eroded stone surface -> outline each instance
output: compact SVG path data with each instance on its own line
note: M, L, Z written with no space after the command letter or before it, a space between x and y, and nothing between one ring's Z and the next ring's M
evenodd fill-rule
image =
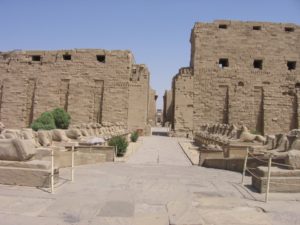
M172 83L173 103L169 103L168 93L165 94L165 121L172 123L177 135L186 135L197 130L202 123L230 123L235 124L241 122L252 130L269 134L283 132L287 132L292 128L297 128L297 119L299 115L299 80L298 68L291 68L288 64L297 62L297 67L299 59L298 41L299 37L299 25L286 23L250 22L223 20L217 20L210 23L196 22L190 36L191 50L190 67L180 68L178 73L173 78ZM286 32L287 26L296 32ZM166 113L174 108L172 115ZM256 64L257 60L261 62L261 67ZM262 28L254 31L254 26ZM218 26L226 26L221 28Z
M1 121L9 128L13 128L28 127L41 113L59 107L63 108L71 114L73 124L79 123L112 122L124 121L130 129L140 129L144 130L149 120L155 119L155 91L151 89L149 84L150 74L146 65L142 64L135 64L133 54L127 50L116 50L110 51L102 49L73 49L71 50L45 51L20 51L4 52L0 53L0 84L1 88L0 93L2 97L0 104L1 112ZM64 60L64 55L69 55L69 60Z

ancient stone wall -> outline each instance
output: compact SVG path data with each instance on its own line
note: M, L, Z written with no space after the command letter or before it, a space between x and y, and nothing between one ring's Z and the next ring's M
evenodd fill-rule
M164 95L163 98L164 107L163 108L163 124L165 125L167 122L170 126L173 122L173 102L172 97L173 95L172 90L166 90Z
M145 65L133 65L132 71L132 75L130 79L129 90L129 98L128 119L128 123L130 128L137 129L142 129L144 130L147 124L148 115L149 81L150 75L148 69Z
M196 23L191 35L192 53L191 63L194 73L194 128L203 123L211 122L234 123L242 122L251 129L263 133L286 132L293 128L297 128L299 123L295 120L298 116L297 90L296 86L300 80L299 59L299 51L296 47L299 42L300 27L293 24L283 24L250 22L216 21L208 24L202 23Z
M194 110L193 117L193 130L197 129L202 123L243 123L252 130L263 134L285 132L299 127L300 103L299 95L300 89L300 27L294 24L269 23L261 22L243 22L222 20L211 23L196 23L191 33L191 56L190 67L192 71L194 96L193 104Z
M134 66L133 61L133 57L130 51L109 51L98 49L78 49L74 50L48 51L22 51L1 53L0 58L0 113L1 121L9 127L13 128L28 127L34 119L38 117L41 113L52 109L56 107L61 107L68 111L71 115L73 123L101 122L106 121L113 122L122 121L131 124L128 120L129 107L130 99L134 98L134 90L130 88L135 84L132 72ZM139 120L141 128L146 123L147 119L143 118L144 121ZM141 92L137 86L135 90L138 96ZM147 113L147 107L145 107L143 112ZM146 79L149 79L149 73ZM144 97L143 101L147 101Z
M155 126L156 124L156 100L157 98L155 90L154 91L151 87L149 90L149 104L148 111L149 109L148 114L148 121L151 126Z
M192 70L189 68L181 68L178 73L173 79L173 85L172 87L174 99L174 105L173 109L174 117L173 125L176 132L178 136L185 136L193 131L193 81Z

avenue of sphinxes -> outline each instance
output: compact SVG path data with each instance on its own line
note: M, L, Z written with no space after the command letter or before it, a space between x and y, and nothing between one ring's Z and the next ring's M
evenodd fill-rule
M190 64L179 69L177 74L170 80L170 89L165 91L164 96L159 96L160 90L153 90L150 85L150 66L153 62L136 63L132 50L76 49L62 50L16 50L0 52L0 225L33 224L55 224L68 225L72 224L131 225L248 225L295 225L300 224L300 128L300 26L293 23L247 22L228 20L216 20L212 22L196 22L190 32ZM147 42L143 43L142 52L147 52ZM159 98L163 98L163 107L159 106ZM138 30L134 35L139 36L142 32Z

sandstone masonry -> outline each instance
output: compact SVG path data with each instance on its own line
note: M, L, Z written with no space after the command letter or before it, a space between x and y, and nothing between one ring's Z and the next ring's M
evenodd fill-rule
M193 122L193 77L191 73L192 72L190 68L181 68L178 73L173 79L172 84L174 105L173 104L174 116L174 127L176 127L177 133L183 133L188 134L192 132Z
M168 125L172 124L173 116L173 102L172 97L173 99L173 94L171 90L166 90L163 97L164 106L163 107L163 123L164 125Z
M42 113L57 107L62 107L71 114L72 119L72 123L107 122L113 122L124 121L131 129L145 129L149 115L149 94L150 90L149 83L150 73L145 65L135 65L133 56L130 51L110 51L99 49L76 49L74 50L44 51L22 51L4 52L0 54L0 119L7 127L12 128L28 127L32 122L36 118Z
M191 48L190 75L182 70L174 77L172 88L174 109L173 126L176 132L185 135L192 130L196 130L202 123L243 123L252 130L264 134L286 132L295 128L299 128L300 104L300 71L299 67L300 59L300 26L293 24L254 22L244 22L219 20L212 23L196 23L191 34Z
M156 124L156 101L158 96L156 95L156 91L154 89L150 88L149 91L149 123L151 126L155 126Z

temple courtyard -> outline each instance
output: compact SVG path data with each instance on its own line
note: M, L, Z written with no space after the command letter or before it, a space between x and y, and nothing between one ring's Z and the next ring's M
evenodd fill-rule
M269 202L264 204L264 194L259 194L249 187L240 186L241 174L236 172L206 168L192 165L177 141L186 141L182 139L160 136L141 137L138 142L139 146L124 162L105 163L76 167L74 183L70 181L70 168L60 169L60 181L56 185L54 194L49 193L49 190L18 186L0 185L0 224L11 225L25 224L38 225L61 225L65 224L100 225L207 225L230 225L238 225L299 224L300 218L300 193L270 193ZM251 184L250 178L247 177L246 184Z

